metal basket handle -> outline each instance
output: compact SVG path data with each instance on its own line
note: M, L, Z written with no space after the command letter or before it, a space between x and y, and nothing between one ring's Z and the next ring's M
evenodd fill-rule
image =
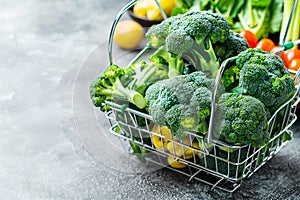
M109 35L108 49L109 57L109 64L112 65L113 63L112 49L113 39L116 27L121 18L130 8L136 4L139 0L132 0L121 9L117 15L112 25ZM158 7L163 18L164 19L168 18L167 17L163 9L158 1L159 0L155 0L156 3Z
M218 90L221 80L222 75L227 65L227 63L235 59L236 57L237 56L229 58L222 62L222 63L218 71L218 73L215 79L214 85L212 93L211 110L210 120L209 123L209 127L207 135L207 143L209 144L213 143L213 138L212 140L213 134L213 125L215 113L216 99L217 94Z

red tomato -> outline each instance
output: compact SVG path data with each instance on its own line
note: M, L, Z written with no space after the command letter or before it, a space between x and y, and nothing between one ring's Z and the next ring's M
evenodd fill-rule
M298 49L292 49L288 50L286 54L288 55L286 55L287 57L287 62L290 64L292 60L292 59L296 58L300 58L300 50Z
M239 34L243 36L247 41L249 45L250 48L255 48L257 44L257 39L255 35L255 34L248 30L244 30L239 33Z
M290 70L298 71L300 66L300 58L295 58L291 60L289 67Z
M287 59L287 51L282 51L281 54L280 58L283 60L286 67L287 69L289 65L288 63L289 63ZM281 47L279 46L274 46L271 51L275 50L276 49ZM279 52L275 53L277 55L280 53L277 53Z
M273 49L275 45L273 41L271 39L265 38L263 39L262 39L257 43L256 48L260 48L265 51L269 52Z

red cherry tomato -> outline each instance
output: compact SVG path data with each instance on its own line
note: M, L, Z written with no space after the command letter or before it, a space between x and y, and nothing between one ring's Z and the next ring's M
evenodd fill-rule
M242 30L239 34L243 36L247 41L250 48L255 48L257 44L257 39L255 35L255 34L248 30Z
M291 60L289 67L290 70L298 71L300 66L300 58L295 58Z
M290 65L292 60L292 59L296 58L300 58L300 50L298 49L292 49L288 50L286 54L287 58L287 61Z
M256 48L260 48L265 51L269 52L273 49L275 45L273 41L267 38L264 38L262 39L257 43Z
M287 51L282 51L281 54L280 58L284 61L285 67L288 68L289 64L289 63L287 59ZM276 49L280 48L280 46L274 46L271 51L272 51ZM277 55L280 53L277 53L279 52L275 53Z

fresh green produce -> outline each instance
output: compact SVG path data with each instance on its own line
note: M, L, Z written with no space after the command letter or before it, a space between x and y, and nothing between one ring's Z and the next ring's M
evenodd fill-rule
M90 88L90 94L93 104L97 107L101 107L99 108L103 111L109 109L105 106L104 101L114 101L125 100L135 105L137 108L142 109L146 106L146 101L143 95L146 88L151 84L159 80L167 78L168 71L167 66L159 64L148 64L144 61L134 64L127 68L121 68L117 65L113 65L108 68L95 80L91 83Z
M170 26L169 34L166 39L166 47L167 51L174 53L179 56L182 57L199 70L204 71L209 71L214 78L217 73L219 67L219 63L215 54L212 44L215 44L217 42L224 42L228 38L229 32L229 25L227 21L221 15L206 11L200 12L189 12L183 15L180 20L173 21ZM203 56L206 54L208 56Z
M275 33L280 31L280 28L282 16L282 7L283 5L281 0L267 0L263 1L259 0L234 0L230 1L224 0L203 0L205 1L197 0L177 0L177 7L173 9L172 15L176 15L184 13L191 11L201 11L208 10L223 15L230 25L230 27L233 31L238 32L244 30L248 30L254 33L258 39L266 37L271 33ZM292 5L292 0L288 3Z
M163 64L168 65L168 77L170 78L175 76L180 75L184 73L184 69L186 65L182 57L178 56L175 54L167 51L165 47L166 46L161 46L157 51L152 54L149 58L150 61L155 63L159 63Z
M225 58L235 55L248 47L246 40L242 37L230 31L228 22L226 20L222 15L206 11L199 12L188 12L182 15L171 17L159 24L152 26L146 34L147 43L152 47L159 48L157 52L155 52L153 56L150 56L150 60L154 62L169 62L169 78L182 74L186 62L194 66L199 71L205 71L213 77L215 77L218 71L220 62L222 62ZM216 55L214 47L216 47L218 51L218 55Z
M189 130L199 132L205 134L208 126L206 121L210 114L211 91L214 81L211 79L207 78L203 72L194 72L187 75L181 75L168 79L160 81L150 86L147 90L145 96L147 101L149 114L153 117L153 121L160 126L167 126L172 132L172 134L179 138L184 135L184 131Z
M228 38L223 42L217 42L217 43L213 45L215 50L215 52L220 61L222 62L226 59L237 55L241 52L247 49L249 46L247 41L244 37L237 33L230 31L229 34Z
M176 0L176 5L177 5L172 11L171 15L174 16L178 15L179 14L183 14L189 11L199 11L206 10L206 6L209 5L210 0Z
M293 14L291 22L286 36L285 41L283 41L285 33L287 28L288 20L289 20L293 5L294 1L292 0L283 0L284 3L283 8L283 14L281 27L280 34L280 42L286 43L288 41L297 41L295 40L299 39L300 33L299 34L300 26L300 1L297 1L294 14Z
M104 104L105 99L106 100L123 100L125 99L132 103L136 105L140 108L144 108L146 105L146 101L144 97L139 93L136 91L125 88L120 80L120 77L125 74L125 70L121 68L116 65L112 65L107 69L95 80L91 83L90 88L90 95L93 103L96 107L100 107L101 111L105 111L107 108Z
M242 95L234 93L225 93L221 95L216 107L216 117L214 123L214 133L219 135L219 140L223 141L229 144L236 145L250 144L255 147L260 147L266 144L269 140L268 125L267 112L263 103L257 99L251 96L246 95ZM218 135L213 136L218 138Z
M249 48L238 55L235 62L232 66L225 70L222 78L226 91L231 91L248 95L250 95L258 99L269 109L271 113L274 111L292 95L295 91L294 82L290 75L288 71L285 67L283 61L277 56L275 54L263 51L257 48L253 49Z
M264 1L258 0L246 0L244 5L241 9L238 14L238 20L240 20L233 25L233 30L248 30L254 33L258 39L267 37L270 33L274 33L279 32L282 16L282 2L279 0L268 0Z
M169 33L170 24L177 20L181 18L181 16L174 16L169 18L168 18L165 20L164 20L159 24L152 25L146 33L146 38L149 45L151 45L151 47L157 48L161 46L165 45L165 40Z
M130 79L130 82L127 86L128 88L136 91L143 95L147 87L152 84L160 80L168 78L168 67L163 63L151 63L149 64L142 60L142 61L133 64L127 68L125 68L125 74L122 78L124 81L125 79L127 83Z

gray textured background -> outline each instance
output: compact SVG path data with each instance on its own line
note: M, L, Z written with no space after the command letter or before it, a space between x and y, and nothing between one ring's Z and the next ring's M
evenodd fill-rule
M129 161L133 158L117 147L118 142L107 136L106 122L102 120L103 116L90 112L91 106L86 93L81 93L91 78L97 75L95 68L100 63L99 69L107 64L107 53L106 42L111 24L118 11L128 1L80 0L30 0L26 1L16 0L2 0L0 10L0 60L0 131L0 199L138 199L283 199L300 199L300 137L299 120L294 128L294 139L286 146L270 161L249 179L245 180L241 188L231 196L226 193L218 191L210 191L208 186L196 181L188 182L186 177L166 169L151 171L143 168L136 170L139 164L135 162L131 167ZM116 49L115 54L120 56L120 63L126 56Z

